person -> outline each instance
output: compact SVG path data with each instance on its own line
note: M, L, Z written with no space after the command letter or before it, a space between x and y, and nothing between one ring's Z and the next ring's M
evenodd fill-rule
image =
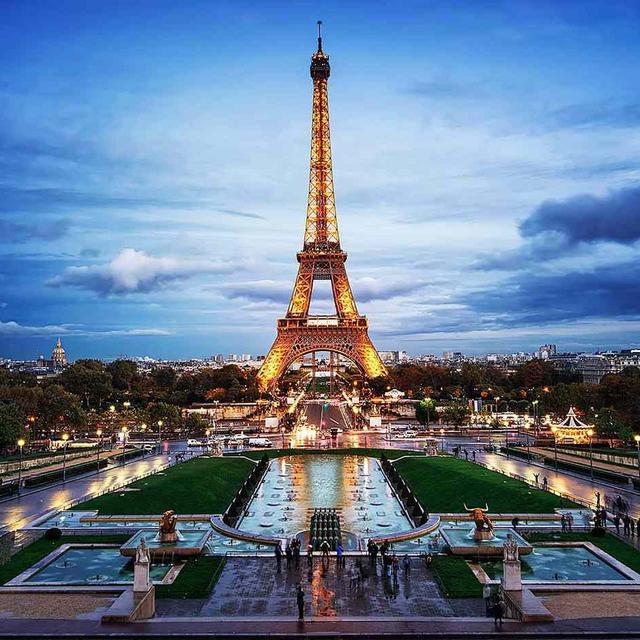
M476 462L476 450L473 450L472 453L473 462Z
M536 488L539 484L539 473L535 473L534 476L534 477Z
M329 556L330 546L327 540L325 538L321 544L320 548L323 561L326 559L328 562Z
M613 519L614 525L616 529L616 533L620 536L620 525L621 519L619 513L616 513Z
M543 490L547 491L548 489L548 481L546 476L544 476L543 479Z
M603 507L601 511L601 521L602 527L606 529L607 527L607 512L605 508Z
M310 571L313 567L313 547L310 543L307 548L307 556L308 568Z
M374 542L373 542L371 550L371 565L375 565L377 561L378 549L378 545Z
M291 545L288 541L285 550L285 554L286 560L287 570L290 570L292 566L292 560L293 554L292 550Z
M300 563L301 541L294 537L293 553L293 557L294 565L295 569L299 569Z
M395 553L394 553L391 558L391 566L394 580L397 580L398 576L399 566L399 561Z
M515 531L516 531L520 521L518 517L519 516L514 516L511 521L512 526Z
M402 561L403 565L403 569L405 577L409 577L411 573L411 562L409 557L408 554L405 554Z
M491 586L488 582L483 585L482 593L485 605L485 611L487 618L490 614L491 604L491 599L492 595Z
M630 532L630 519L628 515L629 514L625 514L623 518L623 532L625 536L628 536Z
M494 621L494 625L498 627L498 620L501 627L503 623L503 617L506 610L506 606L502 596L498 596L498 599L493 609Z
M380 552L383 559L384 560L387 555L389 551L390 546L389 541L385 539L380 547Z
M630 530L631 536L635 536L635 522L633 518L630 518Z
M430 567L433 561L433 557L432 553L429 552L425 557L425 563L427 567Z
M468 461L469 453L467 449L465 447L464 451L465 459L466 460Z
M339 568L343 568L344 566L344 559L342 542L340 540L337 542L336 549L337 567Z
M298 612L298 620L304 620L304 592L300 584L298 584L297 589L296 597Z
M281 573L281 567L282 551L281 544L282 543L278 542L275 547L274 553L275 555L277 567L277 573Z
M561 516L561 530L563 533L566 532L566 517L564 513L562 513Z
M636 524L637 526L638 535L640 538L640 516L637 520Z
M572 532L573 523L574 519L572 514L568 512L567 517L567 522L568 532Z

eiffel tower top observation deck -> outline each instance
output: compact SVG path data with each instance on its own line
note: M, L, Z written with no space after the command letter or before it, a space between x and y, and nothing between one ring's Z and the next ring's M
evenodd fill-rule
M330 72L329 58L323 50L319 21L318 26L318 47L311 59L310 73L313 81L312 127L309 189L303 249L297 255L299 269L286 316L278 321L278 334L258 374L258 384L263 391L273 387L289 366L303 355L315 351L328 351L342 354L354 361L367 377L385 376L386 371L368 335L366 317L359 315L344 265L348 254L341 250L336 211L331 152L328 95L327 85ZM328 316L309 316L309 309L315 280L330 280L336 313Z

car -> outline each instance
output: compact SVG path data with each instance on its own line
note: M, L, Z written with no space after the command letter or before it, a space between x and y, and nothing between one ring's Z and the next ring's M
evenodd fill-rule
M200 447L205 445L200 441L196 439L188 439L187 442L187 446L190 447Z
M417 432L415 431L409 430L404 433L404 437L407 438L414 438L417 436Z
M266 438L250 438L248 442L249 446L256 447L261 447L266 448L273 447L273 442Z
M155 445L151 444L144 444L141 448L145 451L151 451L155 449Z

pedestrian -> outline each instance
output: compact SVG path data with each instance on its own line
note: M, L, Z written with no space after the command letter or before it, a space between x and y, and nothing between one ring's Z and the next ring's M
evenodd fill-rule
M476 462L476 452L474 449L472 453L473 462Z
M625 536L628 536L630 532L630 519L628 515L629 514L625 514L623 518L623 532Z
M620 523L621 519L619 513L616 513L613 519L613 520L616 530L617 535L620 535Z
M275 555L277 567L277 573L281 572L282 549L280 541L278 542L275 547L274 553Z
M395 553L394 553L391 558L391 565L394 581L397 580L398 576L399 566L399 561Z
M402 561L403 565L403 569L405 577L409 577L411 573L411 562L409 557L408 554L405 554Z
M516 516L514 516L511 521L512 526L514 530L517 530L517 528L519 524L519 518Z
M607 527L607 512L605 508L603 507L601 511L601 521L602 527L606 529Z
M494 620L494 624L497 628L499 622L501 627L503 623L503 617L505 613L506 609L505 603L502 596L498 596L498 599L493 609Z
M468 462L469 453L467 449L465 447L464 452L465 458Z
M288 542L287 542L285 550L286 563L287 569L288 571L292 566L292 562L293 554L291 546L292 545Z
M543 486L543 490L546 491L548 490L548 481L546 476L543 477L543 483L542 481Z
M295 569L299 569L300 563L301 541L294 537L293 553L293 557L294 565Z
M638 533L639 538L640 536L640 517L639 517L636 522L636 526Z
M344 550L341 541L338 541L336 547L337 568L343 568L344 566L344 557L343 552Z
M566 517L564 513L562 513L561 516L561 530L563 533L566 532Z
M485 613L488 618L491 612L491 599L492 595L491 586L488 582L483 585L482 593L485 605Z
M390 546L389 541L385 539L380 547L380 552L383 559L386 557L389 551Z
M535 486L537 487L539 484L539 473L535 473L534 476Z
M307 548L307 557L308 569L312 571L313 565L313 547L310 543Z
M321 543L320 548L322 558L323 562L326 558L327 562L329 558L330 545L326 539Z
M425 557L425 563L428 568L431 566L433 560L433 556L432 553L429 552Z
M298 611L298 620L303 622L304 618L304 591L299 583L297 587L296 599Z
M377 561L378 549L378 545L374 542L373 541L371 552L371 564L375 566L375 565Z
M630 528L631 536L635 536L635 522L633 518L630 518ZM639 532L640 534L640 531Z
M573 523L574 519L572 514L568 512L567 517L567 524L569 533L573 532L572 531Z

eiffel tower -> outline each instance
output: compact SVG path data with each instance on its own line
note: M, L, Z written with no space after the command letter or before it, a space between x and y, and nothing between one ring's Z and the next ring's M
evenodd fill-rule
M368 335L367 317L359 315L345 268L347 254L341 249L336 212L331 154L327 82L330 74L329 58L322 49L321 22L318 22L318 50L312 55L310 70L313 86L311 153L309 191L303 249L297 255L299 269L286 316L277 321L277 336L258 373L258 383L262 392L275 387L279 379L291 364L306 354L317 351L326 351L342 354L354 362L368 378L386 375L386 370ZM336 311L336 315L308 315L315 280L330 280Z

